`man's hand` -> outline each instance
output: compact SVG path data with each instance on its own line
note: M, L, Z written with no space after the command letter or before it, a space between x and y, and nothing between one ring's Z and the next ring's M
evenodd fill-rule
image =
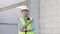
M20 29L21 32L25 32L25 30L24 29ZM31 30L27 30L27 32L31 32Z
M27 32L31 32L33 30L27 30Z
M21 32L25 32L25 30L24 29L20 29Z
M25 32L24 28L29 24L30 24L30 20L26 20L28 21L23 25L22 29L20 29L20 31ZM26 30L29 31L31 30Z
M30 20L27 20L27 21L23 26L22 28L25 28L29 23L30 25Z
M30 24L30 20L27 20L27 24L26 22L27 25Z

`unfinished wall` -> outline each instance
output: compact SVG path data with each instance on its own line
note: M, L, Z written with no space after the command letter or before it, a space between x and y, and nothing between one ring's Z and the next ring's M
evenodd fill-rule
M31 14L34 18L36 22L35 25L36 25L36 31L35 31L35 34L60 34L60 0L40 0L40 4L39 4L39 0L31 0L31 1L30 0L28 4L30 9L31 8ZM39 31L39 28L40 28L40 31ZM38 26L40 24L40 26ZM39 8L41 8L39 9ZM41 20L39 21L39 20ZM39 6L40 5L40 6ZM39 11L40 10L40 11Z
M41 34L60 34L60 0L40 0L40 17L41 29Z

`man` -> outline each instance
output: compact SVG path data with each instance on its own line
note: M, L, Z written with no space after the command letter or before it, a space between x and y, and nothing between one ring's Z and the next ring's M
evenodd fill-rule
M19 26L18 34L34 34L33 30L34 32L34 21L31 16L30 18L29 15L29 9L25 6L24 5L22 9L21 7L21 12L23 16L24 17L19 18L18 21L18 28Z

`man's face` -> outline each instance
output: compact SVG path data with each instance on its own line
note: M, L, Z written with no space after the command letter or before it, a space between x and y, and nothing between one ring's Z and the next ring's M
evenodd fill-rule
M29 13L29 11L27 10L22 10L22 15L25 17L27 17Z

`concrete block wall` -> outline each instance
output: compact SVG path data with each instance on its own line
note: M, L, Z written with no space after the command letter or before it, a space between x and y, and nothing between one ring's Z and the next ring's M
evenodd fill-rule
M36 22L35 25L36 25L35 28L36 26L35 34L60 34L60 0L33 0L29 1L28 5L31 10L31 14L34 18ZM39 4L39 2L40 2L40 3ZM40 8L40 9L39 10L39 8ZM39 32L39 30L40 30L40 31Z
M58 25L57 27L58 24L56 20L57 20L56 17L57 16L56 13L56 0L40 0L40 18L41 30L41 34L58 34L58 27L57 29Z
M59 6L60 7L59 3L60 5L59 1L60 2L59 0L40 0L40 17L41 29L41 34L60 34L59 30L60 32L60 26L59 28L60 22L60 16L59 18L60 13L59 15L60 11L58 10L60 10Z
M58 13L60 13L59 9L60 10L59 6L60 7L59 3L60 5L59 1L60 2L59 0L40 0L40 17L41 29L41 34L60 34L59 30L60 32L60 25L59 27L60 23L60 16L59 18L60 14ZM44 31L44 32L43 33L43 31Z

